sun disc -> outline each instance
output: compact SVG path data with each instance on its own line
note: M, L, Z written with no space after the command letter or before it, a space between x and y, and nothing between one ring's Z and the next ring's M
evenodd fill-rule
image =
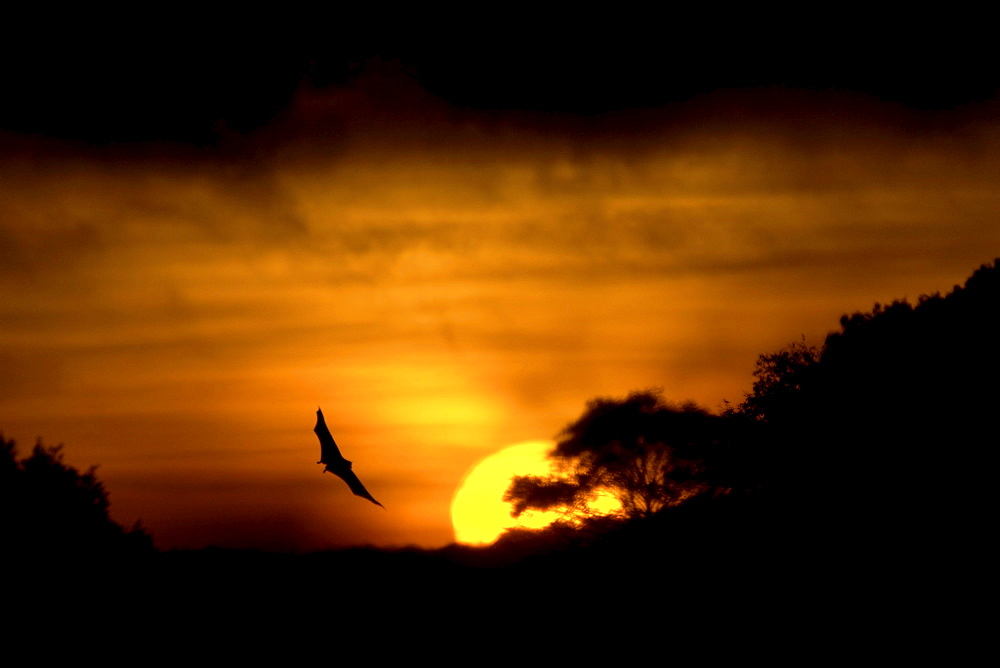
M508 528L516 526L539 528L546 526L559 517L557 513L527 513L517 520L510 516L510 504L503 502L503 496L514 475L544 475L550 472L550 465L545 455L553 448L553 442L540 440L521 443L507 447L485 458L475 465L462 481L453 499L451 511L456 541L463 544L480 545L492 543Z

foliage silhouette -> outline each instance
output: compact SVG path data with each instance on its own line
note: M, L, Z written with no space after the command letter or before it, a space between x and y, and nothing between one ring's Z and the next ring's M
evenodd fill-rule
M96 466L83 473L63 462L62 446L47 447L38 441L29 456L18 460L16 442L0 436L0 529L3 533L7 556L31 558L71 554L79 556L103 556L113 553L144 552L153 550L151 538L138 524L128 531L110 519L108 493L95 474Z
M692 404L677 406L667 403L656 391L635 392L622 400L598 399L589 402L583 415L564 429L557 444L549 456L556 468L550 476L516 476L503 498L512 505L512 515L516 517L529 510L558 510L567 521L578 524L599 514L592 504L601 493L613 496L621 506L614 514L625 519L647 517L699 495L726 491L713 476L712 463L730 440L730 418L712 415Z
M714 416L692 406L673 407L651 392L638 392L621 401L602 399L591 402L581 418L566 428L550 456L557 468L549 477L515 477L505 496L516 516L527 510L559 509L581 529L593 514L585 503L600 489L613 493L623 505L619 517L642 521L644 541L662 528L675 538L709 542L712 531L724 531L745 541L769 541L771 549L823 550L857 559L912 559L983 542L992 501L990 496L1000 397L995 379L1000 375L1000 260L992 261L947 295L922 296L914 306L903 300L840 318L840 330L829 334L821 348L798 343L758 358L752 391L741 404ZM564 525L537 542L540 546L565 533ZM527 540L511 533L507 542Z
M956 286L949 295L922 296L915 306L901 300L840 318L840 330L829 335L820 351L797 344L777 353L759 357L753 391L735 411L761 424L757 453L767 455L775 501L802 514L810 513L809 523L830 535L856 540L863 536L874 544L905 544L930 534L968 541L989 503L988 493L997 428L996 407L1000 398L995 380L1000 369L1000 317L1000 267L997 260L976 270L963 287Z
M804 341L800 343L794 343L776 353L761 355L758 359L753 375L755 379L752 391L740 407L740 413L756 420L773 419L779 413L792 412L804 386L808 381L809 376L819 358L820 351L816 347L806 345Z

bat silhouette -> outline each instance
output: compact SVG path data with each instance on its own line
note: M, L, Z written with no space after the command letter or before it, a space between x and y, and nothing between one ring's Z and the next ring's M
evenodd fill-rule
M321 453L321 459L318 463L325 464L324 472L328 471L339 477L346 482L354 495L367 499L379 506L385 508L365 488L352 469L352 462L343 457L326 424L321 409L317 409L317 421L314 430L320 441Z

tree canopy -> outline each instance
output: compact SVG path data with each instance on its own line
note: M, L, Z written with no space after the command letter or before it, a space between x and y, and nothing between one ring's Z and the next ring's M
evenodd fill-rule
M594 516L593 502L600 495L611 495L620 505L617 515L626 518L647 517L690 498L718 489L711 476L710 463L714 454L727 439L726 418L712 415L693 404L675 405L666 402L656 391L641 391L621 399L597 399L589 402L582 416L564 429L549 456L555 467L550 476L516 476L503 498L512 505L512 515L516 517L529 510L558 510L569 520L579 520Z
M777 530L847 545L862 539L877 544L915 540L930 529L955 536L976 527L989 503L992 451L987 447L996 441L997 374L1000 370L1000 260L993 261L947 295L922 296L916 304L898 301L841 318L839 331L832 332L819 348L800 342L758 358L752 390L741 403L716 416L692 405L670 405L656 392L637 392L623 399L592 400L580 418L564 428L551 454L552 475L515 477L505 495L515 517L529 510L559 510L572 520L595 516L590 502L600 493L613 495L620 504L619 517L644 518L678 506L697 509L698 518L751 509Z
M956 286L948 295L923 295L915 305L903 300L886 305L875 304L871 311L842 316L839 330L831 333L819 349L796 344L758 359L753 390L734 412L753 418L761 427L757 452L768 456L769 483L781 504L809 513L853 534L864 532L878 541L902 531L913 537L933 527L951 530L977 517L986 500L993 453L985 446L996 441L997 374L1000 370L1000 317L1000 264L996 261L978 268L963 286Z

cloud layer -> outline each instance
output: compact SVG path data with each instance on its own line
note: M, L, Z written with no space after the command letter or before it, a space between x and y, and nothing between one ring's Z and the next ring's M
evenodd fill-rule
M776 90L711 95L665 110L610 113L592 117L461 110L436 99L398 72L381 73L335 89L302 89L272 125L208 148L158 144L96 147L7 135L0 191L0 339L5 379L0 397L0 425L10 437L65 441L72 458L100 463L124 519L142 516L162 544L251 543L245 517L282 529L266 541L304 547L353 542L441 544L451 539L447 516L453 488L473 461L512 442L553 436L590 398L658 384L676 401L691 398L713 407L748 390L754 358L803 335L817 343L843 311L867 309L874 302L948 289L1000 249L998 137L991 104L950 112L912 112L861 97ZM396 512L354 520L357 507L313 467L312 411L321 403L374 495ZM304 527L288 537L288 516Z

